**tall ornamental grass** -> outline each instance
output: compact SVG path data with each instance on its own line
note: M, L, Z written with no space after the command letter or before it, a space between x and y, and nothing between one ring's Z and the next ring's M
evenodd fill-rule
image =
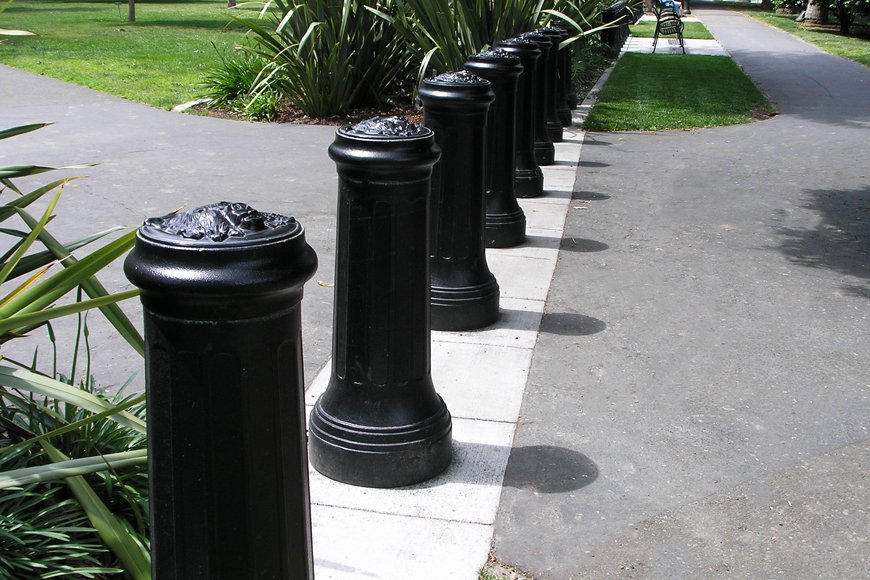
M93 391L88 360L83 369L86 379L76 386L78 343L66 377L55 368L40 372L34 361L27 364L4 358L0 364L0 569L14 578L89 577L123 571L133 579L151 578L148 549L145 429L141 395L132 399L109 399ZM145 351L142 337L116 303L137 296L138 290L109 294L95 275L129 250L135 241L133 230L84 255L81 248L123 228L113 228L69 243L61 243L47 230L69 178L56 180L28 192L19 188L16 179L50 172L55 168L33 165L0 166L0 242L7 248L0 258L0 343L26 340L29 334L44 327L53 341L51 322L64 317L79 317L79 337L83 337L87 353L87 327L82 317L89 310L98 308L138 355ZM42 123L0 130L2 140L43 128ZM48 202L44 210L32 216L29 209L36 202Z
M325 117L345 113L354 108L379 104L397 95L410 95L427 74L461 69L469 56L493 46L495 42L535 28L548 21L559 19L572 25L580 37L598 29L600 6L597 0L304 0L294 3L283 0L268 0L256 18L234 15L230 17L248 29L248 44L241 47L268 61L257 73L258 79L248 98L252 100L264 91L274 90L310 116Z
M376 104L399 88L399 81L407 70L409 59L406 47L397 31L373 11L379 0L305 0L296 4L280 0L270 0L263 5L259 18L236 16L230 17L248 29L250 44L244 48L268 61L252 94L273 88L310 116L326 117L346 112L352 108ZM377 11L388 13L392 10L391 6L381 3Z

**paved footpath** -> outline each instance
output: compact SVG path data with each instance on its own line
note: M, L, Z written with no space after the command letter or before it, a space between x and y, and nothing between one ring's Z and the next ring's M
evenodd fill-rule
M858 578L870 568L870 512L868 421L870 417L870 237L870 68L823 53L799 40L733 11L697 8L693 12L776 105L778 117L742 126L691 131L586 134L554 281L549 294L496 520L495 555L540 579L603 578Z
M475 578L495 534L496 555L543 578L658 577L809 575L856 577L867 565L867 300L870 296L867 231L867 69L810 50L806 45L731 13L695 10L775 102L782 113L773 120L732 128L650 134L588 134L569 134L556 166L546 169L548 196L523 202L532 235L525 247L487 253L502 290L502 321L480 333L433 333L433 379L454 415L455 463L440 479L403 490L365 490L337 484L311 473L317 576L321 578ZM51 120L55 126L0 143L0 164L101 162L66 191L53 227L63 239L218 199L247 201L259 209L296 215L321 261L302 305L308 404L313 402L329 373L336 186L334 166L325 153L335 128L244 123L168 113L0 66L0 126ZM142 365L94 316L91 321L95 369L102 384L119 383ZM117 267L102 278L111 289L127 286Z

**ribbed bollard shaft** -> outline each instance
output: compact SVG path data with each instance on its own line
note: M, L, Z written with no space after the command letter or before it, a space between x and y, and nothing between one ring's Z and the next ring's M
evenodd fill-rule
M572 116L571 109L568 98L572 90L571 69L571 62L572 44L569 44L559 49L557 61L558 76L556 86L556 113L559 120L563 127L570 127L572 124ZM572 36L572 28L566 23L562 21L556 21L551 25L562 33L562 41L566 40Z
M562 30L552 27L546 27L535 30L535 32L546 34L552 43L548 51L546 82L546 107L547 129L549 138L555 143L563 140L562 124L557 113L558 89L557 91L558 79L559 45L564 36Z
M543 174L536 160L535 152L536 96L536 68L541 52L536 43L531 39L516 37L497 42L497 47L519 57L523 68L517 86L516 109L516 136L515 179L516 197L527 198L540 196L543 192Z
M305 242L303 229L293 218L256 212L244 204L223 202L174 216L151 219L138 232L136 244L125 263L126 277L140 289L144 316L147 397L152 566L153 577L164 579L313 579L313 569L304 412L300 305L304 283L316 270L316 255Z
M523 34L522 37L533 40L541 51L541 55L535 73L535 106L534 110L535 122L534 152L536 161L539 166L553 165L555 158L555 149L548 128L548 117L547 104L551 97L548 91L550 64L550 58L552 43L549 36L543 33L535 31Z
M465 66L467 70L489 81L495 94L495 101L489 108L486 132L486 202L485 247L513 247L525 241L525 215L516 200L516 98L518 81L523 69L519 58L500 48L471 56Z
M466 71L441 74L423 82L419 92L423 104L425 125L434 131L436 141L442 151L442 156L433 173L430 225L430 255L431 279L430 296L432 328L436 330L468 330L488 326L498 319L499 287L486 262L484 239L485 209L485 149L488 108L495 98L489 82Z
M436 476L448 466L451 456L451 419L443 400L437 395L431 379L430 362L428 211L432 168L440 156L431 131L399 117L377 118L338 130L329 151L339 174L332 374L327 389L317 401L310 417L309 447L312 466L327 477L355 485L374 487L395 487L413 484Z

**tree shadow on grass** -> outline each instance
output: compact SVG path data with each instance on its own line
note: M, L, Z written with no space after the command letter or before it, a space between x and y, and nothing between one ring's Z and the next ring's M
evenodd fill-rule
M152 20L138 20L134 23L126 23L132 26L141 27L166 27L196 29L202 29L232 32L240 32L246 30L245 27L228 19L224 20L200 19L186 19L181 17L177 20L168 19Z
M809 196L803 207L817 213L821 221L814 229L785 228L778 231L786 238L780 245L780 250L791 262L804 267L829 269L844 274L870 280L870 185L859 189L843 190L810 190L805 193ZM867 290L857 286L846 288L849 293L860 296L867 296Z

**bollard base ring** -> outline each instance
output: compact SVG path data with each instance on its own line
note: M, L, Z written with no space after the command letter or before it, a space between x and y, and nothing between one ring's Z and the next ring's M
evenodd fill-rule
M486 219L484 236L486 248L506 248L518 246L524 242L526 237L526 220L522 208L515 212L502 214L487 214Z
M440 474L449 466L452 456L452 424L450 415L443 401L439 396L440 406L432 416L424 421L409 425L386 428L351 424L331 416L324 411L319 399L310 415L309 432L309 458L314 469L330 479L356 486L380 488L393 488L411 485L425 481Z
M431 329L441 331L460 331L480 329L495 323L499 317L499 285L492 275L489 282L477 286L463 287L441 287L433 285L430 289L430 297Z
M535 159L539 166L547 166L555 164L555 148L552 143L540 144L536 141L534 151Z
M563 142L563 132L562 123L559 121L547 121L547 132L550 139L553 143Z
M515 193L517 198L530 198L542 196L544 191L543 187L544 183L543 174L539 166L532 169L517 169L515 176Z

